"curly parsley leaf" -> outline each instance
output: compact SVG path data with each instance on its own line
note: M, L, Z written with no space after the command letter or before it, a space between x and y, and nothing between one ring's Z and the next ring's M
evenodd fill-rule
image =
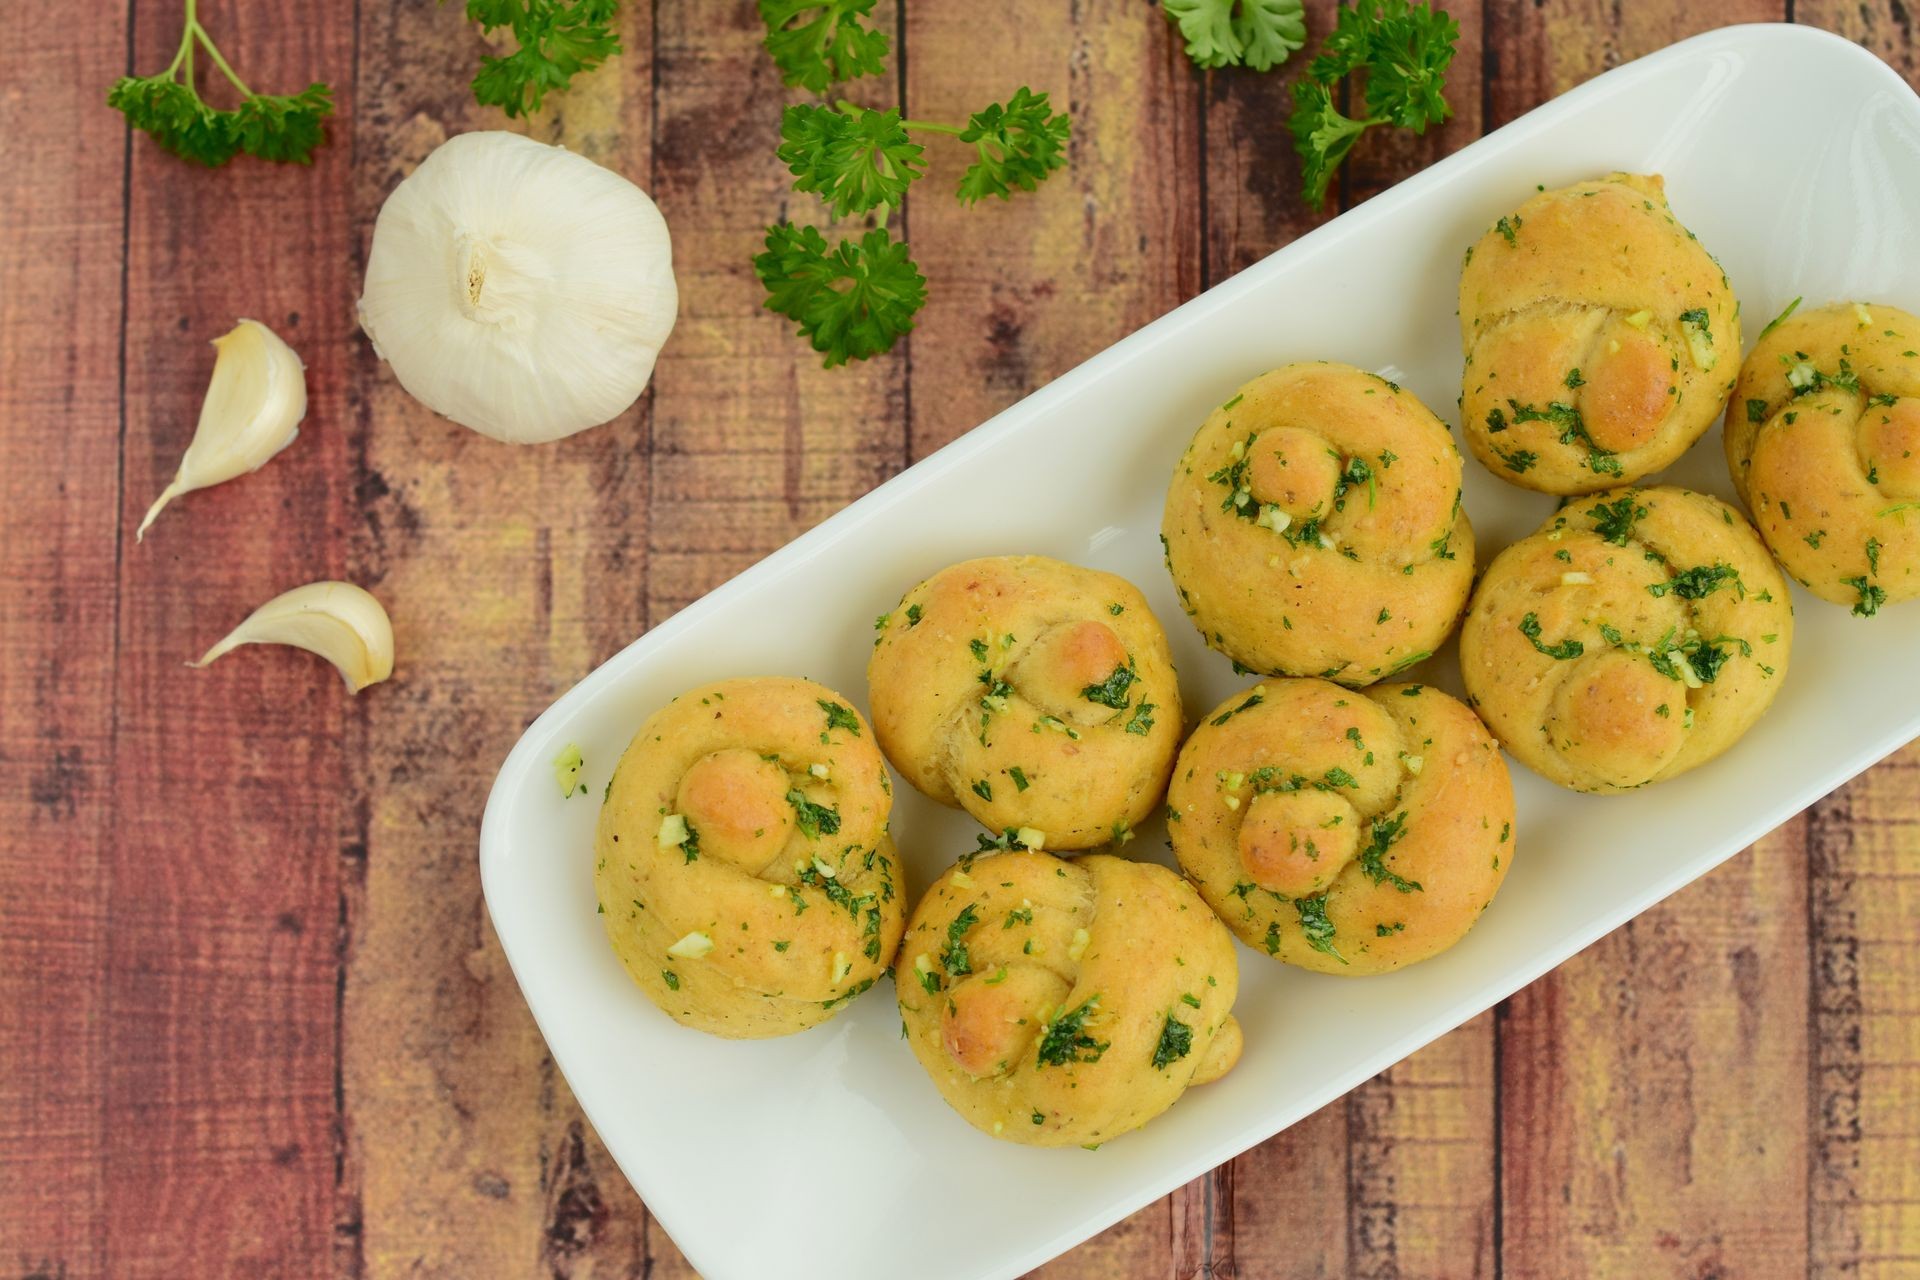
M148 134L167 151L192 162L216 168L242 153L275 162L310 164L312 151L324 141L324 119L332 114L331 89L319 81L292 95L255 94L235 72L189 6L174 58L166 69L148 77L122 77L109 88L107 104L124 115L131 126ZM240 96L239 104L231 110L217 109L202 99L194 83L195 50L202 50Z
M1401 893L1421 892L1424 888L1418 881L1407 880L1386 866L1385 859L1393 844L1404 835L1407 813L1403 811L1389 819L1374 818L1370 824L1368 845L1359 852L1357 860L1365 874L1376 884L1386 882Z
M1335 30L1311 65L1310 75L1326 83L1363 69L1368 74L1363 96L1370 123L1391 123L1421 134L1429 125L1444 122L1452 113L1442 93L1459 34L1458 23L1443 10L1405 0L1360 0L1350 8L1341 8Z
M1884 589L1871 583L1865 575L1842 579L1842 584L1856 589L1858 598L1851 610L1852 616L1869 618L1876 616L1887 597Z
M848 732L856 737L860 737L860 725L857 716L848 708L840 703L827 700L816 700L816 704L825 713L827 730L840 729Z
M1161 1033L1151 1060L1154 1069L1164 1069L1175 1061L1185 1058L1191 1052L1192 1038L1192 1027L1178 1019L1172 1011L1166 1014Z
M1304 47L1306 34L1303 0L1163 0L1162 7L1186 41L1185 53L1201 69L1241 65L1263 72L1285 61L1294 52Z
M945 944L940 955L941 966L948 974L956 977L965 976L973 972L968 946L964 940L966 935L978 921L978 912L974 905L968 904L949 925Z
M1306 200L1317 208L1323 206L1332 177L1370 122L1347 117L1335 106L1330 86L1311 79L1302 79L1293 85L1294 109L1288 122L1301 163Z
M764 43L786 85L824 94L830 84L882 73L889 43L884 32L865 29L860 20L870 14L876 0L759 0L759 13L768 30Z
M1542 626L1535 613L1528 612L1518 625L1519 630L1529 641L1534 649L1548 657L1564 661L1580 657L1584 652L1584 644L1577 639L1568 638L1555 645L1546 645L1541 640Z
M1336 929L1326 913L1326 895L1321 895L1296 899L1294 903L1303 932L1310 947L1329 955L1343 964L1348 963L1334 945Z
M842 817L835 807L818 804L810 800L797 788L788 792L786 798L795 811L796 824L807 838L817 840L822 834L831 835L839 833Z
M512 118L539 110L546 92L566 90L575 74L591 71L607 58L622 51L613 27L619 0L465 0L465 14L486 33L509 29L518 48L506 57L485 55L471 85L479 104L497 106Z
M1097 1062L1110 1043L1097 1041L1086 1029L1086 1022L1097 1006L1100 998L1096 993L1076 1008L1062 1012L1044 1024L1037 1053L1038 1063L1043 1066L1057 1066L1080 1062Z
M857 241L843 240L830 248L818 228L781 223L768 228L765 252L753 259L756 272L768 292L765 307L796 322L815 350L823 353L825 367L882 354L913 327L913 317L925 301L925 283L903 242L894 242L884 227L869 230Z
M1730 583L1739 588L1739 574L1733 567L1721 562L1709 565L1699 565L1674 574L1665 582L1648 584L1647 591L1655 597L1663 597L1670 592L1678 598L1693 601L1702 599L1720 587Z
M794 190L818 193L837 216L870 211L881 206L898 206L909 184L924 172L923 148L911 142L898 111L844 110L830 106L788 105L782 117L782 141L777 154L795 176Z
M962 173L956 195L964 203L972 204L990 195L1009 200L1013 190L1032 191L1052 172L1067 165L1065 146L1071 133L1068 114L1051 112L1048 95L1022 85L1006 103L995 103L971 115L966 126L957 134L960 141L975 146L978 159Z
M1456 21L1443 10L1405 0L1357 0L1353 7L1340 9L1336 27L1309 68L1308 77L1294 86L1294 110L1289 125L1302 161L1307 198L1317 207L1323 204L1332 175L1366 128L1391 124L1419 134L1452 115L1442 91L1460 30ZM1344 77L1358 73L1366 75L1360 98L1366 114L1352 119L1334 107L1333 91Z
M1614 545L1624 547L1629 543L1636 521L1649 514L1650 508L1635 501L1636 494L1631 493L1611 503L1601 503L1585 512L1594 523L1596 535Z
M1125 709L1129 704L1129 689L1137 677L1131 665L1123 663L1117 666L1104 682L1084 687L1080 694L1085 700L1119 710Z

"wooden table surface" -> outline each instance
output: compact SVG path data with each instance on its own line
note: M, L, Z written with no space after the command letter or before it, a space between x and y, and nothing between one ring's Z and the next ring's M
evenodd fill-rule
M101 100L114 76L165 65L180 27L177 0L11 5L0 53L0 979L0 1275L30 1277L689 1276L689 1268L613 1166L552 1064L489 928L476 876L476 825L494 769L527 721L630 639L868 489L1111 342L1310 228L1284 128L1289 75L1193 71L1149 0L881 0L900 52L868 98L904 97L912 116L953 116L1029 81L1072 107L1072 167L1033 196L968 212L943 195L949 154L904 212L932 296L914 336L887 359L825 372L761 302L748 260L791 194L772 150L783 93L743 0L632 0L621 18L626 51L530 124L649 188L672 223L683 310L647 398L612 425L532 450L500 446L434 417L404 395L355 329L353 310L373 214L394 182L449 133L504 123L466 89L481 47L456 6L424 0L203 0L201 13L255 85L331 81L342 109L314 168L191 169L126 131ZM1044 1269L1049 1278L1920 1276L1920 752L1911 747L1548 977L1323 1111ZM1912 0L1455 0L1463 35L1448 94L1458 118L1424 141L1370 136L1348 168L1338 203L1349 206L1603 69L1714 24L1787 18L1843 31L1920 80ZM312 408L299 443L258 474L175 504L141 546L131 533L189 439L217 335L243 314L272 323L307 359ZM399 639L397 676L356 699L306 655L251 649L201 673L182 666L260 600L323 576L359 580L389 603ZM1316 39L1331 26L1332 0L1308 0Z

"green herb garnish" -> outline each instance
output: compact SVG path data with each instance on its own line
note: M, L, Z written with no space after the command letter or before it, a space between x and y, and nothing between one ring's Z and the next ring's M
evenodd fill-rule
M839 703L826 700L816 700L819 707L825 712L827 730L842 729L857 737L861 735L858 717L847 707Z
M1081 690L1081 697L1090 702L1116 709L1125 709L1129 704L1128 690L1137 676L1130 665L1123 664L1116 667L1112 673L1101 683L1087 686Z
M539 109L546 92L568 89L573 75L595 69L604 59L622 51L615 29L619 0L465 0L465 12L487 35L497 30L510 30L517 47L509 56L483 56L481 69L473 78L472 89L478 103L500 107L509 117L527 115Z
M817 839L823 834L837 834L840 829L841 819L837 809L812 802L798 789L788 791L786 798L796 811L796 824L809 839Z
M1326 896L1320 895L1296 899L1294 905L1309 946L1333 957L1343 964L1348 963L1334 946L1335 928L1326 914Z
M1106 1042L1096 1041L1084 1026L1097 1005L1100 998L1096 993L1076 1008L1059 1014L1043 1026L1038 1049L1038 1063L1043 1066L1056 1066L1079 1062L1095 1063L1110 1045Z
M1170 1011L1166 1016L1159 1039L1151 1060L1154 1069L1163 1069L1172 1063L1187 1056L1191 1050L1192 1038L1192 1028L1181 1021Z
M974 905L969 904L949 924L945 943L940 955L941 966L950 975L958 977L973 973L969 951L963 937L978 921L978 913Z
M1236 707L1231 708L1213 719L1210 723L1215 726L1223 725L1234 716L1260 705L1264 700L1263 694L1256 692Z
M1519 623L1519 629L1537 651L1556 660L1568 660L1579 657L1584 651L1584 645L1577 639L1569 638L1553 646L1544 645L1541 641L1542 627L1535 613L1528 612Z
M224 164L242 152L264 160L308 164L313 150L324 141L323 120L332 114L331 88L316 81L295 95L256 94L236 73L197 18L197 0L186 0L182 35L172 60L164 70L147 77L122 77L109 88L107 104L124 115L131 126L148 134L156 143L177 156L213 168ZM208 60L240 96L233 109L217 109L201 98L195 82L195 51L204 51Z
M1261 73L1287 60L1290 54L1304 47L1306 36L1305 18L1302 0L1162 0L1162 10L1177 25L1185 43L1185 53L1197 67L1208 69L1243 65Z
M1303 77L1295 83L1289 128L1301 160L1306 199L1317 208L1324 205L1331 178L1367 128L1392 124L1419 134L1452 115L1442 91L1460 28L1445 11L1405 0L1358 0L1350 7L1339 8L1336 26ZM1344 77L1365 71L1365 88L1351 96L1364 114L1352 119L1338 109L1336 91Z

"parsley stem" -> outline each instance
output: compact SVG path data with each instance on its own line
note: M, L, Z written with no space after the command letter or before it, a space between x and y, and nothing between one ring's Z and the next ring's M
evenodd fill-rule
M957 136L965 132L966 126L944 124L937 122L913 120L902 120L901 126L910 131L916 130ZM874 109L863 107L844 98L836 101L835 106L843 112L856 119Z
M248 98L255 96L248 86L238 76L219 50L206 31L192 17L195 0L188 0L188 21L190 30L195 33L209 55L221 71L243 97Z
M186 20L179 45L174 58L167 68L165 74L168 79L174 78L183 64L188 68L188 83L191 87L191 59L196 23L194 19L195 0L187 0Z

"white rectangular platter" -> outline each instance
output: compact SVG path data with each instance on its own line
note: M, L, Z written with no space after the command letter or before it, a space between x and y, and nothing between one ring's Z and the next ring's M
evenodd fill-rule
M1502 893L1467 940L1433 961L1390 976L1350 979L1303 974L1242 949L1244 1060L1224 1081L1191 1091L1164 1118L1095 1152L1033 1150L984 1138L950 1112L909 1054L886 982L825 1026L779 1041L726 1043L676 1026L644 999L617 964L595 916L591 844L600 791L639 721L684 688L722 676L787 672L818 678L863 705L872 620L918 579L959 558L1035 551L1121 573L1145 590L1172 638L1190 715L1248 683L1204 647L1176 605L1156 541L1166 477L1206 412L1250 376L1294 360L1328 358L1387 372L1450 418L1461 381L1454 292L1463 248L1534 190L1618 169L1665 174L1675 211L1724 262L1753 333L1788 300L1874 299L1920 311L1920 99L1885 65L1843 40L1804 28L1755 25L1702 36L1596 79L1322 228L1092 358L648 633L573 688L534 723L503 765L485 812L480 855L487 902L513 969L561 1070L636 1190L707 1280L1014 1277L1284 1128L1541 975L1920 733L1920 604L1891 607L1869 622L1798 592L1796 650L1778 703L1741 745L1712 765L1643 793L1595 799L1558 790L1514 766L1519 809L1515 865ZM915 889L976 842L974 823L897 785L894 827ZM1553 500L1506 486L1469 460L1466 499L1484 561L1544 517ZM1729 496L1717 429L1662 478ZM588 798L560 799L550 762L570 742L584 750ZM1451 647L1412 675L1458 691ZM1154 827L1132 848L1164 859L1164 831Z

